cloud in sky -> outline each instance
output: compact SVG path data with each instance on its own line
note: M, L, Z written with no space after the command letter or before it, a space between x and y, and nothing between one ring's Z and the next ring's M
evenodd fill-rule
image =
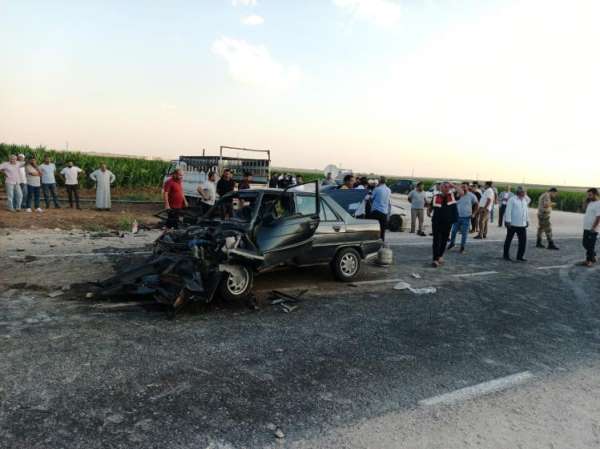
M256 6L257 4L257 0L232 0L232 5L235 6L239 6L237 5L244 6Z
M227 62L230 74L234 80L246 85L270 87L275 88L287 88L296 84L302 77L301 72L297 67L284 65L273 59L268 49L263 45L253 45L243 40L226 37L221 37L212 44L212 52Z
M264 18L258 15L253 14L245 17L241 19L241 22L246 25L252 26L256 26L261 25L264 23Z
M398 1L390 0L332 0L335 5L343 10L354 18L368 21L382 27L389 27L395 25L400 21L401 15L401 7Z

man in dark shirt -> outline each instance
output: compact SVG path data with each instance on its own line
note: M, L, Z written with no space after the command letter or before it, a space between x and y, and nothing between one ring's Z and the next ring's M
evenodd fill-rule
M238 186L238 190L242 190L249 189L251 188L252 176L253 175L249 172L245 172L243 178L239 183Z
M433 198L428 210L428 216L433 215L432 221L433 233L433 258L432 267L438 267L445 262L443 257L446 247L452 226L458 219L457 203L451 190L455 187L452 183L445 182L440 185L440 192L436 193Z
M229 169L225 169L222 174L222 176L217 183L216 189L220 198L230 192L234 191L235 187L235 182L233 179L232 173Z

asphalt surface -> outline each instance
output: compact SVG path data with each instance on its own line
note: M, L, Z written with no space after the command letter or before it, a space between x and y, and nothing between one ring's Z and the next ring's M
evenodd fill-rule
M14 286L0 295L0 448L132 448L279 447L317 438L332 430L383 415L414 409L420 400L526 370L549 377L597 359L600 351L600 271L573 265L583 257L578 238L557 239L562 249L556 252L528 247L527 264L503 262L500 241L474 242L463 256L451 251L443 268L429 269L430 251L428 239L394 243L395 264L385 269L367 265L360 281L353 286L336 284L327 269L316 268L268 273L255 282L258 293L277 287L296 292L308 288L297 310L287 313L263 300L257 312L240 305L218 305L205 310L186 313L171 321L153 307L86 300L82 290L74 289L53 298L28 286ZM416 287L436 286L437 292L426 296L392 289L398 278ZM82 259L66 262L92 273L99 263ZM40 277L43 264L56 265L53 261L37 260L32 265ZM120 263L116 256L108 256L99 268ZM283 431L284 439L274 437L275 429Z

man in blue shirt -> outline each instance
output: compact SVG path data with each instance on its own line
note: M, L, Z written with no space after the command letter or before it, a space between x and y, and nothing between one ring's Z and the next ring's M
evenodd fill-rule
M450 242L447 249L452 249L455 245L456 236L459 231L461 232L461 243L460 254L464 253L471 220L472 217L477 214L478 204L477 197L469 191L468 183L463 183L458 190L460 197L457 202L458 220L452 227Z
M386 184L386 177L380 177L378 186L373 190L372 197L371 211L369 215L369 218L377 220L380 225L380 231L381 239L385 241L385 230L387 226L388 218L391 208L391 191Z

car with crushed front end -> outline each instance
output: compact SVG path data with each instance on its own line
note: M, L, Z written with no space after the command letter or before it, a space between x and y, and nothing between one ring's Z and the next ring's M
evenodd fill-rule
M188 302L210 302L217 292L226 300L244 299L250 295L255 276L281 266L307 266L321 264L329 264L336 279L346 282L354 280L359 273L362 261L379 250L384 245L379 235L379 226L376 221L356 218L328 195L320 193L318 183L314 182L283 189L251 189L233 192L220 198L214 206L185 228L165 231L155 242L153 255L142 264L119 273L102 283L105 294L128 293L152 294L158 302L179 307Z

